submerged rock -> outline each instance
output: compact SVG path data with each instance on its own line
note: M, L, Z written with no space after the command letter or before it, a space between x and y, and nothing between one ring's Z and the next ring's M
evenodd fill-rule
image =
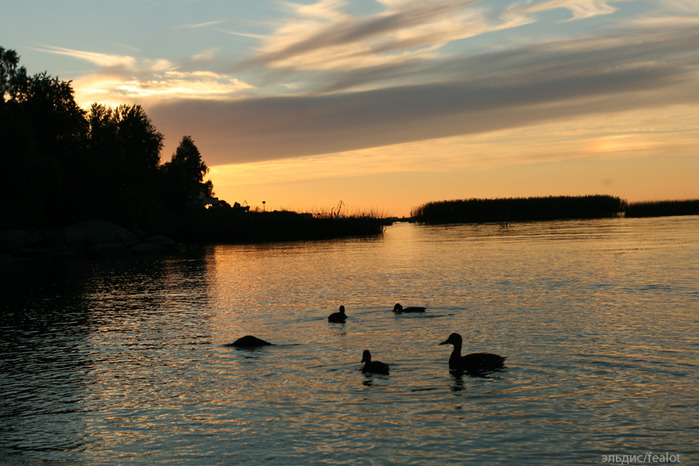
M273 345L273 344L261 339L251 335L247 335L238 339L234 342L226 345L240 348L251 348L263 346L269 346Z

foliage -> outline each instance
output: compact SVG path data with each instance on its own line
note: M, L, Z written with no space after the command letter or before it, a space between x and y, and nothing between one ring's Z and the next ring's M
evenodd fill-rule
M648 202L630 203L626 211L626 217L650 217L676 215L699 215L699 200L685 200L681 201L670 201Z
M431 202L414 209L413 216L419 222L435 224L444 223L470 223L570 219L611 217L619 215L625 209L625 201L615 197L602 195L569 197L568 196L492 199L477 199Z
M165 203L171 207L180 208L197 201L200 196L209 198L213 197L213 186L211 181L204 182L204 177L209 170L204 162L200 153L190 136L184 136L172 157L170 161L162 165L163 181L163 191Z
M75 101L71 83L42 73L30 76L20 64L17 52L0 47L0 190L0 227L50 227L95 217L130 226L141 226L156 219L169 199L194 199L202 192L207 196L213 195L213 184L202 180L208 170L191 138L186 135L171 162L160 165L160 154L163 144L163 135L156 130L142 107L124 105L114 108L93 104L88 111L82 110Z
M231 243L302 240L316 240L342 237L375 235L382 233L385 226L383 219L372 217L330 217L318 218L309 213L299 213L288 211L258 212L243 212L228 208L217 208L193 210L186 216L172 217L170 221L162 224L162 233L178 241L189 242L227 242Z
M82 191L88 195L84 201L89 207L89 212L100 212L102 217L124 224L138 224L153 215L157 208L159 165L163 136L154 128L142 107L122 105L114 109L94 103L89 110L87 116L89 127L86 165L89 169L89 185Z

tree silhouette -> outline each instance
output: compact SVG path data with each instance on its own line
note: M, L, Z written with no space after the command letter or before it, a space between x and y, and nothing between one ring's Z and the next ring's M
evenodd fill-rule
M154 127L141 106L123 106L113 108L94 103L87 112L88 131L88 150L89 156L85 168L91 178L85 192L90 194L85 201L91 212L99 212L101 217L130 225L139 223L153 214L157 207L156 201L159 172L159 163L163 137Z
M81 141L85 127L83 113L73 100L73 92L69 82L63 82L44 73L30 77L24 68L19 66L19 56L13 51L0 47L0 140L3 145L0 157L0 205L3 215L2 224L44 224L52 221L63 213L67 195L73 184L71 178L66 176L76 164L81 152Z
M26 83L27 79L26 69L23 67L19 67L19 55L13 50L7 50L0 46L0 105L6 101L6 97L10 101L14 101Z
M209 170L202 157L191 136L183 136L170 162L164 163L162 167L164 186L163 192L168 205L178 208L191 204L202 196L213 197L213 184L209 181L204 182L204 177Z
M169 162L160 165L163 135L156 130L143 108L139 105L111 107L94 103L86 112L75 103L72 83L41 73L29 77L16 52L0 47L0 227L58 227L87 218L102 218L130 227L157 226L159 222L180 222L197 224L202 205L196 202L200 196L213 197L213 184L203 179L209 170L191 137L184 136Z

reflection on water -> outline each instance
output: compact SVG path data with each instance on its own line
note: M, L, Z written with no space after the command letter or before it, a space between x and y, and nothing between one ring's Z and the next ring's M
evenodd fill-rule
M232 462L435 463L457 462L578 463L601 462L601 455L668 451L696 458L697 372L699 345L696 311L699 307L699 217L510 224L508 230L497 225L420 226L397 223L380 238L260 245L194 247L177 257L110 262L1 265L0 344L0 457L11 462L39 461L227 464ZM488 351L508 356L505 369L482 378L449 374L447 364L451 348L437 345L454 331L464 335L464 352ZM360 361L364 348L392 367L390 376L362 374ZM243 351L223 345L250 333L276 344L271 347ZM391 311L395 303L429 306L425 315L396 315ZM349 318L345 324L329 323L326 317L344 303Z

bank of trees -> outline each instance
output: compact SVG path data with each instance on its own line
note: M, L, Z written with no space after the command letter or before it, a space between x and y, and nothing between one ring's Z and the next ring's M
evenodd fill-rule
M213 196L213 184L203 181L208 169L191 137L184 136L170 162L161 163L160 156L163 145L163 135L157 131L141 106L124 105L114 108L94 103L87 111L76 104L71 83L43 73L30 76L20 63L17 52L0 47L0 228L11 228L17 226L54 227L89 218L100 218L128 226L143 226L157 218L180 214L193 207L201 195Z

